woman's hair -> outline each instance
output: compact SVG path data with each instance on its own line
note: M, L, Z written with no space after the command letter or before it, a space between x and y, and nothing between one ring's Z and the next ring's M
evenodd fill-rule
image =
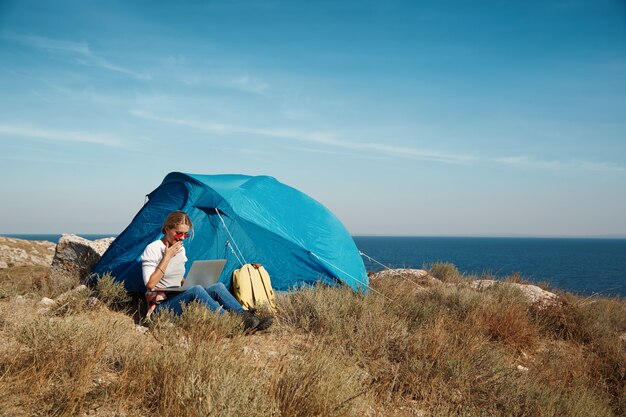
M164 235L168 229L172 229L179 225L184 224L189 226L191 231L193 227L192 223L188 215L183 211L172 211L167 217L164 222L161 231Z

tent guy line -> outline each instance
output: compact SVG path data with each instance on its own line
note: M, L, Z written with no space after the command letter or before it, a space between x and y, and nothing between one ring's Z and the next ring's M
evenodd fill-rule
M243 265L248 263L245 258L238 246L236 242L236 241L232 235L219 211L216 207L215 211L219 217L230 238L235 246L241 257L241 260L233 250L233 253L237 258L243 268ZM226 245L230 246L230 241L227 241ZM232 246L231 249L232 251Z

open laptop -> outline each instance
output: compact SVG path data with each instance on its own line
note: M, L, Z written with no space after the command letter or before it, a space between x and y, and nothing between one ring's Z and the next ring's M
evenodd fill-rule
M218 260L200 260L194 261L186 277L183 286L177 287L158 288L157 291L170 292L180 292L192 287L195 285L199 285L205 288L216 283L226 263L226 259L220 259Z

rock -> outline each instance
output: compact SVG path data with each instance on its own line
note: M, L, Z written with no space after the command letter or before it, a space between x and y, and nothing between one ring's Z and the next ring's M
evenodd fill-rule
M427 271L419 269L388 269L378 272L369 274L369 278L373 281L381 279L392 280L405 280L413 283L416 287L416 289L422 292L427 292L431 291L427 287L438 285L443 285L442 281L428 274Z
M491 280L475 280L470 283L470 287L473 289L479 290L483 290L487 289L491 287L501 281Z
M246 346L244 346L241 351L246 355L249 355L255 358L259 358L259 354L257 350L253 348Z
M475 280L470 283L470 287L477 290L483 290L491 287L497 283L501 283L503 285L513 286L519 289L524 295L530 303L536 305L541 308L544 308L551 305L557 305L560 303L557 295L551 292L544 290L537 286L529 284L523 284L491 280Z
M521 365L517 365L517 370L521 372L528 372L529 370L530 369Z
M189 341L188 337L184 335L179 338L178 343L177 345L182 348L189 348Z
M100 305L100 301L97 297L91 296L87 298L86 305L87 308L92 309Z
M429 275L427 271L419 269L388 269L373 273L369 275L370 280L385 279L409 279L424 284L437 285L442 283L442 281L434 277Z
M55 303L62 304L67 300L67 299L72 297L83 291L87 291L88 289L86 285L80 285L70 290L65 292L57 297L56 296Z
M38 306L46 308L48 308L56 304L56 302L52 299L45 297L44 297L39 301Z
M619 338L621 339L619 340L626 342L626 333L622 333L624 334L621 334Z
M23 266L50 266L53 258L55 244L47 241L33 241L21 239L9 238L0 235L0 268L16 267Z
M452 390L450 398L454 403L462 403L464 399L463 396L462 392L458 389L453 389L455 390Z
M63 234L56 247L56 251L52 263L48 283L52 291L56 293L62 292L74 287L80 283L84 283L91 271L92 266L97 263L103 254L113 241L114 237L101 239L93 241L71 234Z
M370 277L371 279L392 278L398 277L405 278L416 278L418 279L426 277L429 273L427 271L418 269L387 269L372 274Z
M559 300L557 295L551 292L544 290L537 286L528 284L522 284L512 283L516 286L522 291L532 304L538 304L543 307L551 305L555 305L559 304Z
M37 304L38 308L37 312L40 314L44 314L48 312L52 307L56 305L56 301L52 299L45 297L43 297Z
M149 330L148 327L147 327L140 325L136 325L135 327L135 331L141 334L144 334Z

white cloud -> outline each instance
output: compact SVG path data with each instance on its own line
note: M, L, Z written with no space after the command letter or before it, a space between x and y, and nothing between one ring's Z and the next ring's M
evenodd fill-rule
M492 159L494 162L506 165L524 168L552 170L573 170L586 171L609 172L626 172L626 167L606 162L598 162L579 159L573 159L569 161L551 160L540 160L525 156L511 156L507 157L500 157Z
M6 32L2 34L2 38L14 41L30 47L42 49L54 53L64 53L74 55L79 63L83 65L97 67L111 71L125 74L140 79L151 79L150 75L136 72L118 65L114 64L93 52L87 42L79 42L60 40L51 38L32 35L25 35Z
M343 140L331 132L320 132L283 128L259 128L208 122L202 122L190 119L160 117L142 110L132 110L132 114L138 117L176 125L188 127L220 135L241 134L246 134L271 138L314 143L361 152L374 153L378 156L389 156L449 163L460 163L471 162L474 158L468 155L449 154L408 147L393 146L375 143L360 143Z
M0 125L0 136L17 136L52 141L63 141L78 142L120 148L126 147L123 141L115 137L105 134L87 132L44 129L38 127L26 126Z

